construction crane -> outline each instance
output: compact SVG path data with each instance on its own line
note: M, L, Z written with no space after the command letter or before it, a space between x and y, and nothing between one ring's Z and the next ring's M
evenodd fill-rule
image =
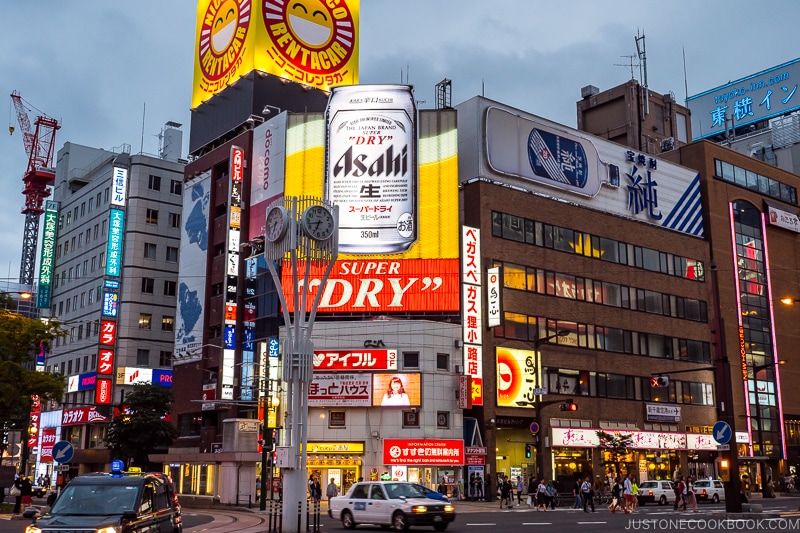
M25 198L25 205L21 211L25 216L25 222L20 270L20 283L29 286L33 284L40 216L44 212L43 205L44 199L50 196L51 192L49 188L55 182L55 170L53 166L53 158L56 131L62 127L58 121L40 112L34 122L35 129L31 132L31 124L28 116L28 112L18 91L12 91L11 98L23 136L23 144L28 157L28 164L23 179L23 194ZM8 129L13 135L13 126Z

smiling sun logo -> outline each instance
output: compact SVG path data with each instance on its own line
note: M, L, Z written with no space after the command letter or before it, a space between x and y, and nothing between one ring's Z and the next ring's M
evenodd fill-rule
M314 77L324 77L342 70L354 55L356 46L356 25L354 13L344 0L264 0L263 9L264 24L271 43L267 52L277 64L283 64L285 69L295 78L313 85L330 84L330 80L322 83L315 83Z
M225 0L217 1L213 0L209 2L202 20L199 35L199 66L205 78L210 81L227 79L238 65L244 52L244 44L249 26L251 11L251 0Z

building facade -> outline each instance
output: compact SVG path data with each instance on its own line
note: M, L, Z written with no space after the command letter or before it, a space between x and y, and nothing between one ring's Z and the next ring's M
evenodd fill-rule
M71 443L75 451L67 476L106 469L111 458L104 441L106 424L113 416L113 408L120 406L129 385L146 382L171 388L177 278L179 254L184 162L173 157L169 160L143 154L129 155L129 149L115 152L68 143L58 152L55 187L52 199L57 213L49 302L41 302L42 314L57 320L69 334L56 341L46 359L46 371L62 373L67 379L67 391L63 403L46 406L36 473L49 473L53 478L52 444L63 439Z

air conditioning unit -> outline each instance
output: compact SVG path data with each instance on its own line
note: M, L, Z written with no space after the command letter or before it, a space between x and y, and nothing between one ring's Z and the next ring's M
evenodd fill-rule
M458 374L463 374L464 370L464 369L463 365L456 365L455 368L455 372Z
M454 347L457 348L461 348L463 344L461 340L460 339L456 339L455 341L454 339Z

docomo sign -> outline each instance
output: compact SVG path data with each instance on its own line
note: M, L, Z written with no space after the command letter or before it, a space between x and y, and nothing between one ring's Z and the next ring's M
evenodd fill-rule
M383 446L384 463L388 465L464 465L464 441L456 439L385 439Z
M336 262L322 294L318 312L364 312L459 311L459 268L458 259L404 259L400 260L344 260ZM320 286L324 269L323 265L311 265L309 297L306 304L310 311L313 298ZM294 285L290 269L283 269L282 284L289 312L294 312ZM305 265L300 262L299 271L304 271ZM298 289L303 290L302 281Z
M398 368L397 361L397 350L369 350L347 351L327 351L315 351L313 358L313 370L324 371L339 370L343 371L364 370L395 370Z

